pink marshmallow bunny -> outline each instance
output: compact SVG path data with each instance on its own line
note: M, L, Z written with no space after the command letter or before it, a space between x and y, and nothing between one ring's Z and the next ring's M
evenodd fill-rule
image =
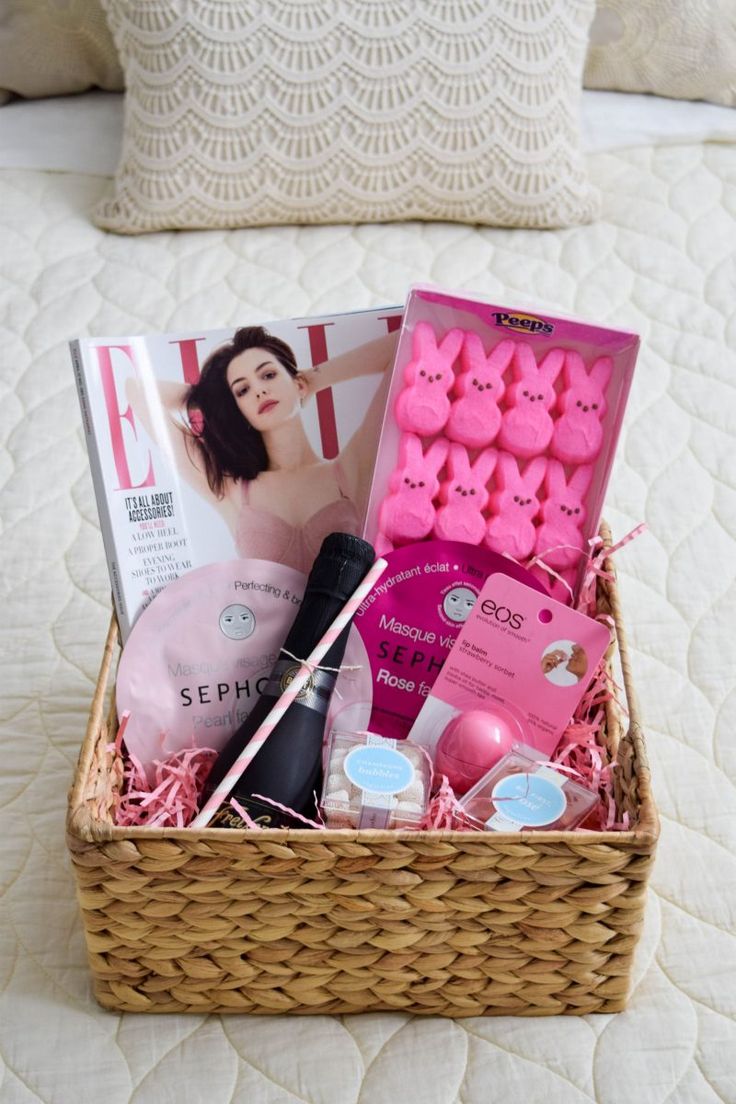
M586 464L595 460L601 450L603 439L601 421L606 412L605 390L612 374L613 362L609 356L598 357L588 375L582 357L576 351L567 351L563 372L566 388L559 397L558 408L560 415L555 423L551 447L552 454L564 463L570 465Z
M435 520L435 510L433 501L439 490L438 473L444 464L449 446L444 439L437 440L423 454L421 442L414 434L405 433L401 436L398 464L389 480L389 493L380 507L379 525L384 536L396 546L422 540L431 533Z
M496 451L489 448L479 455L471 467L467 452L462 445L452 444L449 449L448 466L449 478L441 485L439 498L443 504L438 508L433 534L440 539L460 541L476 545L480 543L485 533L486 523L482 512L487 504L489 495L486 487L496 463Z
M472 448L483 448L491 444L497 435L501 425L501 413L498 405L505 391L502 377L512 360L515 346L513 341L506 339L497 344L487 358L481 340L477 333L467 332L465 337L461 353L462 372L457 378L455 390L458 397L452 404L445 434L451 439Z
M510 405L503 416L498 442L501 447L522 459L538 455L546 450L552 437L553 422L549 412L556 400L554 382L562 367L565 355L562 349L552 349L538 367L531 346L524 343L517 343L514 356L514 372L516 380L509 388L507 394Z
M516 460L511 454L500 452L498 458L495 478L497 489L490 497L491 518L487 525L485 541L489 548L501 554L506 553L520 561L527 559L534 549L536 532L533 521L539 511L539 502L536 493L544 478L547 461L541 457L531 460L526 466L524 472L520 473Z
M413 336L413 356L404 369L405 385L396 402L395 411L396 421L402 430L415 433L423 437L433 436L444 428L450 412L450 402L447 396L454 383L453 365L463 341L464 332L457 328L450 330L438 345L433 328L429 323L422 321L417 323Z
M580 562L583 545L582 528L586 515L583 499L591 483L593 468L589 465L578 467L567 483L562 463L555 459L549 459L545 479L546 497L541 509L542 522L537 531L535 554L556 571L577 567Z

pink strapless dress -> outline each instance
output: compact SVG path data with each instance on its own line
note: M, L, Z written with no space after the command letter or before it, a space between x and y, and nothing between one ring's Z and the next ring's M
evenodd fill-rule
M265 510L253 507L249 500L249 482L242 482L242 503L235 536L237 552L240 557L268 560L279 563L308 574L326 536L333 532L345 532L360 535L360 519L353 503L343 492L343 479L339 466L336 462L333 467L341 497L321 508L301 528L292 526L283 519Z

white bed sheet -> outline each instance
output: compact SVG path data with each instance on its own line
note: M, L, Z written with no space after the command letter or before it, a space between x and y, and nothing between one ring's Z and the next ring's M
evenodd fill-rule
M496 1098L610 1104L711 1104L736 1100L736 687L733 648L736 607L736 151L729 145L692 144L596 153L590 167L604 197L604 217L594 225L555 232L480 230L454 225L401 225L161 234L131 240L102 234L88 217L107 182L96 176L13 169L0 170L0 515L2 519L2 769L0 773L0 1100L5 1104L105 1100L106 1104L160 1104L164 1101L348 1104L485 1102ZM70 336L183 328L195 318L208 327L399 301L417 279L472 290L501 302L542 306L639 331L644 341L605 512L619 538L643 519L649 531L618 554L620 582L663 828L628 1010L620 1015L565 1019L421 1020L401 1014L307 1018L112 1015L93 1003L63 828L66 795L81 739L109 612L109 588L66 343Z

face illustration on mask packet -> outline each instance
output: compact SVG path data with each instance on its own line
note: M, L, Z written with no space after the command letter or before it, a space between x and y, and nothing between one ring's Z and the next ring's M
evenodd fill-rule
M307 578L299 571L268 561L241 559L197 568L169 584L141 614L132 629L122 653L117 678L116 700L119 714L130 712L124 738L128 752L136 756L150 775L154 761L187 747L207 747L219 751L246 717L264 689L283 640L301 602Z
M234 603L227 606L221 613L219 619L220 628L224 635L234 640L245 639L255 631L256 625L256 620L252 610L248 607L239 603Z
M409 735L411 739L433 750L450 720L470 710L505 711L517 720L524 741L545 755L552 754L610 640L609 628L510 577L496 573L488 579ZM546 656L557 665L565 663L582 672L584 656L584 675L569 674L567 679L554 681L544 669ZM570 644L570 658L560 645Z

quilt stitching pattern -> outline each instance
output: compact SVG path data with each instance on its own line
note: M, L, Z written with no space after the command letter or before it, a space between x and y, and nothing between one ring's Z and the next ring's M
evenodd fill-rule
M4 249L0 263L0 499L3 766L0 775L0 1099L6 1104L90 1099L101 1089L108 1104L145 1104L170 1098L320 1104L378 1104L401 1095L430 1104L480 1104L503 1086L537 1100L614 1103L635 1098L661 1104L736 1100L736 744L732 736L736 693L732 648L736 610L736 322L736 168L733 147L706 144L596 154L589 163L605 207L601 222L554 233L431 225L284 228L155 235L131 241L93 229L88 217L107 184L99 178L9 170L0 173ZM618 555L619 577L662 829L629 1010L618 1016L558 1019L421 1020L401 1014L300 1018L111 1015L93 1003L63 830L66 794L81 740L109 612L109 588L66 342L70 336L180 329L196 319L209 329L289 315L401 302L410 282L430 280L522 307L555 309L641 332L643 343L604 514L619 537L643 519L648 531Z

